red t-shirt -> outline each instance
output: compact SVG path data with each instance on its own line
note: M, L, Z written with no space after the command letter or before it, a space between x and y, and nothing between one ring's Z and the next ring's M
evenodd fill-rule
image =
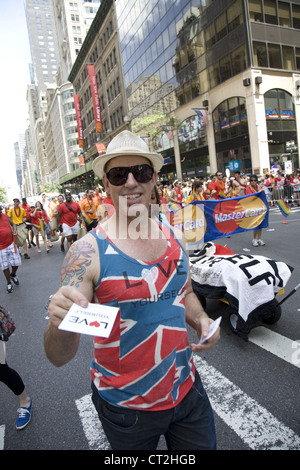
M46 214L45 210L43 210L39 213L41 214L40 217L43 217L45 223L47 224L49 221L49 220Z
M13 236L11 227L8 218L6 214L2 213L2 215L0 218L0 248L1 250L7 247L11 244L13 240Z
M77 216L81 211L79 204L74 201L70 202L72 203L67 203L70 207L73 210L69 210L65 202L57 206L57 210L61 215L60 224L66 223L69 226L73 226L76 224L77 220Z
M22 203L21 207L25 210L26 214L26 220L29 220L30 218L30 207L28 203L24 205Z
M30 213L31 223L34 225L40 226L40 222L41 214L43 214L39 211L36 211L35 215L34 216L32 215L34 211L34 210Z

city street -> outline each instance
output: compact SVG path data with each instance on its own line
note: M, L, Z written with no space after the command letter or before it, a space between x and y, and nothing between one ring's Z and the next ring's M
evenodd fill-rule
M35 247L28 250L31 260L23 259L18 274L20 285L14 287L13 294L7 294L4 274L0 279L0 303L13 313L17 328L7 344L7 363L20 374L33 401L32 418L30 424L23 430L17 432L15 425L17 414L18 400L4 384L0 382L0 450L109 450L108 445L90 398L90 382L89 367L92 354L92 336L82 336L79 351L74 360L62 368L55 368L46 358L43 345L43 335L47 322L47 313L44 307L50 295L56 291L60 283L60 270L64 256L60 249L59 242L55 242L49 254L39 253ZM221 338L217 346L205 354L195 356L195 364L201 376L214 409L217 434L217 447L221 450L300 449L300 424L299 420L300 404L299 392L300 386L300 289L283 304L281 319L274 325L260 325L252 331L247 343L230 330L226 305L218 301L209 301L207 311L214 320L222 314ZM300 282L300 255L299 244L300 208L293 208L290 216L286 220L274 206L269 213L269 228L263 230L262 236L266 246L252 247L252 232L246 232L214 241L223 245L227 244L234 253L242 253L245 248L252 254L258 254L285 262L295 269L280 301ZM190 341L196 341L195 333L189 329ZM166 449L165 442L161 438L160 449Z

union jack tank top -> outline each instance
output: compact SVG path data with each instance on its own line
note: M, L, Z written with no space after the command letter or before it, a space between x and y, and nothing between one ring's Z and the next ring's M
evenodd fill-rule
M121 251L110 241L100 225L91 232L97 240L100 258L100 276L95 290L94 302L118 307L119 311L109 338L94 337L94 355L91 364L91 374L93 382L102 398L113 405L134 409L158 411L174 407L183 399L193 385L195 374L192 352L189 344L185 320L185 294L188 277L188 262L186 254L180 243L175 239L170 228L165 225L160 226L168 241L167 249L163 256L151 262L146 262L132 258Z

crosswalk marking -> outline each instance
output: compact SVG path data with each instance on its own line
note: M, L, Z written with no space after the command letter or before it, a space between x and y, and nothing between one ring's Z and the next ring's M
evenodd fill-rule
M4 441L5 431L5 427L4 425L0 425L0 450L4 450Z
M248 340L255 344L297 367L300 368L300 361L295 361L295 341L292 340L262 326L253 329L248 336Z
M250 397L213 367L209 365L206 361L198 356L194 356L195 365L202 379L214 410L227 425L236 432L239 437L248 445L250 449L257 450L269 449L270 450L300 450L300 437L276 418L256 401ZM90 449L95 450L100 449L105 450L109 449L109 445L101 426L97 413L91 401L91 396L90 394L76 400L76 404Z
M106 437L101 425L97 412L92 402L91 398L91 394L88 394L75 401L81 420L84 432L89 445L90 450L109 450L110 448L109 444Z
M200 374L214 410L227 425L236 432L239 437L253 450L300 450L300 437L278 420L263 407L231 382L213 367L208 365L208 363L196 355L195 360L196 367Z

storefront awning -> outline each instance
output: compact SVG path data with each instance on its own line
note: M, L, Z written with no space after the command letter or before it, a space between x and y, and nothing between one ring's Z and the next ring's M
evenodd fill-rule
M66 175L65 175L59 179L59 184L61 185L66 183L74 179L75 178L80 176L92 170L92 161L89 161L81 167Z

